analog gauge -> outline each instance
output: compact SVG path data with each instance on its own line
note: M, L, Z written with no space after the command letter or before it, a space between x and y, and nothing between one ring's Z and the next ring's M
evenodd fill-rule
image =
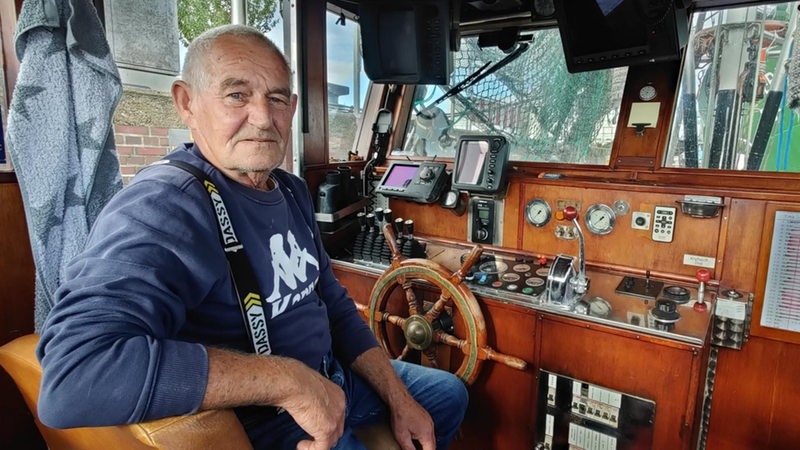
M532 267L528 264L520 263L522 264L517 264L512 267L513 271L519 273L523 273L530 272Z
M547 224L550 220L552 213L549 205L545 200L537 198L527 203L525 216L528 222L535 227L541 227Z
M616 216L623 215L624 215L628 213L630 209L629 203L627 201L623 200L619 199L621 200L616 200L613 205L614 211Z
M588 315L601 318L609 318L612 312L612 308L609 302L604 299L600 297L592 297L587 301L588 305Z
M604 204L594 204L587 209L585 215L585 222L588 230L593 233L599 235L604 235L610 233L613 229L615 225L615 215L613 210L608 206Z
M508 269L508 265L501 261L489 261L482 263L479 267L479 271L490 274L496 274L504 272Z
M528 286L533 287L539 287L543 286L545 282L543 279L537 277L533 277L531 278L527 278L524 283Z
M639 98L643 101L649 101L655 98L657 94L656 88L652 85L648 84L640 88L639 94Z
M521 277L519 274L515 273L505 273L501 276L501 280L505 282L515 282L519 281Z

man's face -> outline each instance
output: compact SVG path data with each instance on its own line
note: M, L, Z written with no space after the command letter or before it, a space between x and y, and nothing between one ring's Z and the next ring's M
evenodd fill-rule
M193 138L206 158L219 169L235 179L242 175L257 172L268 173L281 164L285 156L291 133L291 122L296 106L296 96L291 93L289 75L280 56L257 41L249 38L237 38L227 36L217 39L205 60L208 85L190 87L189 103L182 115L192 130Z

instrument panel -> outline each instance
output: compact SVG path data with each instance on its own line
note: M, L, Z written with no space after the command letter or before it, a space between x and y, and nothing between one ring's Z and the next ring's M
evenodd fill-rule
M523 257L484 253L467 273L464 281L475 294L497 300L574 316L623 328L636 330L695 344L703 344L712 316L713 307L709 306L706 312L698 312L693 307L699 298L697 286L666 282L645 277L635 277L588 271L591 286L583 299L576 304L573 310L566 310L558 305L549 305L546 293L547 282L553 260L546 258ZM712 306L716 298L716 293L706 289L703 301ZM463 262L468 252L462 251L459 261ZM639 288L646 285L651 287L646 290Z

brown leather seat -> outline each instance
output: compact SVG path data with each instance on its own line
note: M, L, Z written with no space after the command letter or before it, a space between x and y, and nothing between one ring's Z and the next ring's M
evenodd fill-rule
M171 417L133 425L63 429L54 429L46 426L38 420L37 403L41 377L41 368L35 354L35 348L38 342L38 335L30 334L16 339L0 347L0 364L10 375L17 385L27 405L35 418L35 422L50 450L94 450L103 448L192 450L201 449L253 449L243 428L232 410L212 410L186 416ZM399 449L387 425L379 425L358 430L354 432L368 448L378 450L392 450Z

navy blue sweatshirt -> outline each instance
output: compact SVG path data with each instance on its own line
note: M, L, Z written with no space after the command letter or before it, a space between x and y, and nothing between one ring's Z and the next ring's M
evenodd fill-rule
M173 166L154 166L141 171L132 182L111 200L96 221L84 251L70 263L44 327L37 353L44 370L38 409L41 422L53 427L99 426L139 422L162 417L197 412L205 393L208 371L207 345L250 351L251 347L218 233L217 220L205 189L191 174ZM190 144L171 153L167 158L187 161L205 172L221 193L236 234L245 247L262 292L272 353L297 359L318 370L322 357L332 349L339 360L347 365L367 349L377 346L376 339L355 310L352 299L333 275L329 257L324 251L314 217L311 197L303 180L277 168L272 176L278 187L267 192L254 190L229 179L204 160L197 148Z

